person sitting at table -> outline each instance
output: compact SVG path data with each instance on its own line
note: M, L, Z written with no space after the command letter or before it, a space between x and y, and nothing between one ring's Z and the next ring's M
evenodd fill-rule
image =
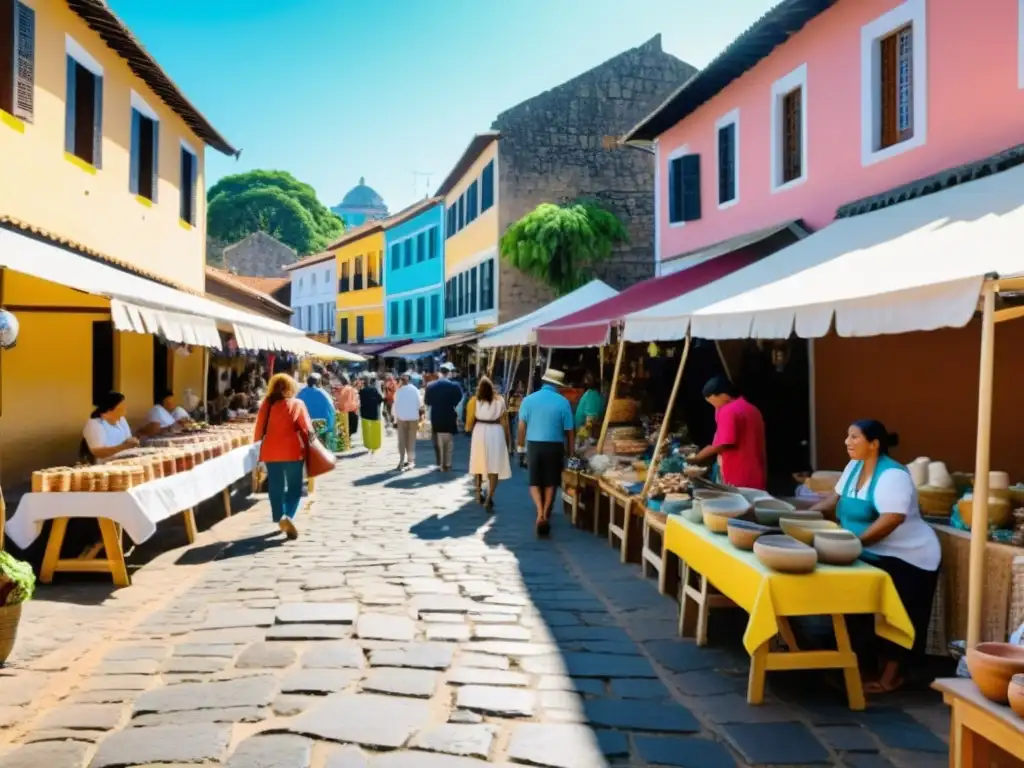
M862 560L888 573L914 628L915 638L913 649L909 652L891 643L876 642L873 617L859 616L850 622L851 638L863 669L868 654L881 661L879 679L864 684L867 694L895 691L903 684L900 667L924 657L928 629L941 559L941 549L937 535L920 515L917 489L906 467L891 457L889 451L898 444L898 435L889 432L879 420L854 421L848 428L845 444L850 460L831 495L811 508L835 517L841 526L857 535L864 546Z
M699 464L718 458L722 482L733 486L767 490L767 462L764 421L759 410L742 396L739 391L726 376L715 376L705 384L702 393L706 401L716 409L716 429L712 445L706 447L687 460Z
M92 463L101 463L121 452L139 446L139 440L133 436L125 416L127 407L125 395L119 392L109 392L99 402L84 427L80 450L82 457Z
M586 425L589 417L597 424L603 417L605 409L604 401L593 372L587 371L582 379L585 390L577 405L575 415L575 425L577 432Z
M180 425L190 424L192 420L186 410L180 406L176 407L174 395L170 390L164 390L159 395L154 405L147 414L145 424L139 432L149 435L153 435L171 430Z

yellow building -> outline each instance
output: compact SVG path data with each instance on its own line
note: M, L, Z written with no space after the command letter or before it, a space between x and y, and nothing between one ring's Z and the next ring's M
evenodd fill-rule
M384 246L383 221L373 221L351 230L328 248L335 255L338 280L337 315L336 334L340 343L362 343L367 340L385 336L384 291L382 280L382 270Z
M443 198L445 205L445 305L446 331L451 332L482 330L498 322L499 244L500 227L498 213L498 166L499 132L491 131L476 136L436 193Z
M206 217L202 155L206 145L228 154L235 151L196 110L105 3L56 0L13 1L14 24L0 25L0 152L7 182L0 187L0 303L18 317L20 333L16 347L0 353L0 480L9 485L23 481L33 469L76 461L83 425L99 395L114 388L126 394L133 427L152 405L155 391L168 386L180 394L187 387L201 395L204 370L202 348L183 346L174 353L157 335L160 323L167 337L202 344L217 341L215 321L203 317L169 326L176 313L204 306ZM120 301L134 299L147 310ZM202 340L195 333L204 319Z

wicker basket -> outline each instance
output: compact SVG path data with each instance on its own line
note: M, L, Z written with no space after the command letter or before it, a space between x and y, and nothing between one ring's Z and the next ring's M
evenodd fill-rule
M630 423L636 420L639 409L639 403L635 400L624 398L618 398L610 404L608 411L608 423L615 424Z
M123 492L128 490L131 486L131 473L129 468L125 467L120 467L115 469L110 469L108 473L108 488L110 492Z
M12 605L0 606L0 665L4 664L10 656L14 648L22 610L22 603Z
M618 440L614 442L614 449L617 454L624 455L639 455L644 453L649 449L649 444L644 440L631 439L629 440Z
M926 486L918 489L920 511L924 518L937 518L946 519L951 515L952 509L957 500L956 490L930 487Z

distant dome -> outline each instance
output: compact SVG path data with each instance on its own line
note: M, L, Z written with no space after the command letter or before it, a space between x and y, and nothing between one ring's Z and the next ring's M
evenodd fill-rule
M365 184L365 178L361 177L358 185L351 189L344 197L341 205L347 207L378 208L386 208L382 197L373 189Z

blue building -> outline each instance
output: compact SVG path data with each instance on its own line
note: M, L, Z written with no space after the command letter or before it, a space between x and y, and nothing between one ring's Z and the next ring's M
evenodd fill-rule
M347 229L353 229L370 221L382 219L388 216L388 209L380 195L372 188L365 184L365 178L361 177L358 185L352 188L345 196L339 205L332 207L332 211L342 218Z
M440 198L429 198L413 205L387 219L384 225L385 244L384 291L386 334L391 339L411 338L419 340L441 337L444 333L444 239L442 232L444 207Z

